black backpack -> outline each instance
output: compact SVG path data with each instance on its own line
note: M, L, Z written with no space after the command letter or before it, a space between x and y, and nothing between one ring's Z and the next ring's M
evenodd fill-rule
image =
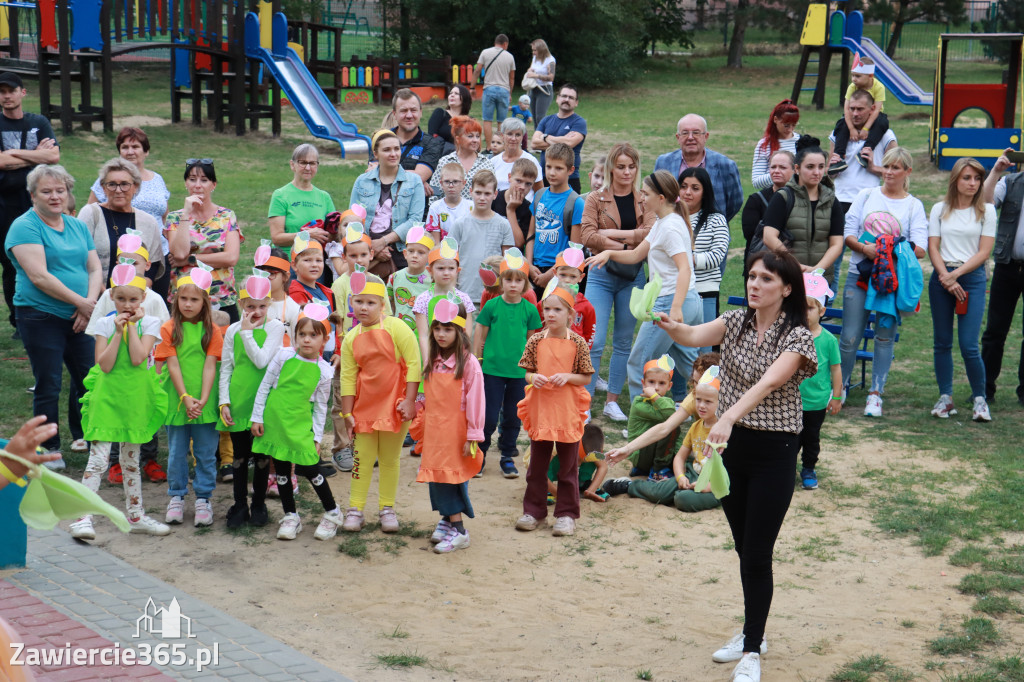
M754 233L749 242L747 256L751 255L768 249L763 240L764 234L764 220L762 219L756 227ZM787 218L792 211L795 201L795 197L791 188L784 187L777 191L780 193L785 192L786 202L786 212ZM778 229L780 233L779 237L781 242L788 248L792 243L793 239L791 234L783 227ZM759 192L758 194L764 202L764 195Z

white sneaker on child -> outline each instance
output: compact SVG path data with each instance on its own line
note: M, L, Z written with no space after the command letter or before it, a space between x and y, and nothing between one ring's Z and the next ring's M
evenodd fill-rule
M300 516L295 512L285 514L280 523L277 535L277 539L286 540L294 540L302 528Z
M430 541L433 544L437 544L444 540L448 533L453 527L448 520L442 518L437 525L434 532L431 536Z
M197 498L195 502L195 510L194 527L200 527L211 526L213 523L213 518L212 505L209 499Z
M170 499L165 514L165 523L170 524L180 524L183 522L184 506L184 499L179 496L175 496Z
M470 546L470 540L468 532L460 533L453 525L444 539L433 547L433 551L437 554L454 552L460 549L464 549Z
M882 407L883 401L879 394L868 394L866 404L864 411L864 416L877 417L882 417Z
M70 533L73 538L83 540L95 540L95 532L91 516L86 516L70 524Z
M324 513L323 517L314 534L314 538L318 540L327 540L336 536L338 527L344 522L344 518L339 508L335 508L334 510Z
M130 532L133 533L145 534L157 536L165 536L170 534L170 527L147 515L144 514L134 521L129 517Z
M552 535L558 537L574 535L575 529L575 521L572 517L566 516L557 517L554 524Z
M603 377L598 376L595 386L597 391L607 391L609 387L608 382L602 378Z
M736 661L740 660L743 656L744 635L740 632L734 636L713 654L712 658L714 662L722 663ZM759 653L763 655L767 652L766 638L763 638L760 646Z

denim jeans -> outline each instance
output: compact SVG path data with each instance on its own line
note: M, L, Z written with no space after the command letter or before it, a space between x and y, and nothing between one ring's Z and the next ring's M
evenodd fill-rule
M843 385L848 387L856 362L856 353L860 345L869 314L865 309L866 291L857 286L858 270L854 267L850 267L847 277L843 297L843 325L840 337L840 348ZM886 380L894 355L894 343L898 321L896 317L886 314L877 314L874 330L871 392L883 393Z
M33 414L46 416L49 423L59 424L59 402L62 383L63 366L67 367L70 379L68 413L69 429L73 440L83 438L80 398L85 394L84 379L95 362L95 342L93 337L81 332L73 332L73 321L30 307L18 306L16 310L19 331L31 365L36 384L33 400ZM60 437L58 433L42 444L46 450L58 450L61 446Z
M591 267L588 272L589 283L587 291L587 298L595 308L596 314L595 334L591 352L591 361L595 371L587 390L593 395L607 338L608 328L614 309L613 347L608 380L609 387L608 392L614 395L620 394L626 380L627 364L633 342L636 320L629 310L630 295L634 287L643 287L647 281L643 268L632 281L610 274L606 268Z
M983 266L958 278L958 282L968 295L967 314L956 315L958 341L972 393L972 398L985 395L985 369L979 349L979 337L985 309L985 295L987 279L985 268ZM953 362L952 355L953 329L956 300L940 283L937 275L933 271L928 288L933 327L934 347L934 368L940 394L953 395Z
M525 378L508 378L484 374L484 389L486 402L484 432L484 440L481 449L485 455L489 449L493 433L499 422L499 413L501 417L501 428L498 444L502 459L515 457L517 453L516 444L521 428L521 422L517 413L517 404L525 397Z
M195 463L195 478L193 482L193 489L197 498L210 499L216 484L216 452L219 441L219 432L215 429L216 424L212 422L203 424L167 425L168 441L168 495L184 497L188 494L189 466L189 447L191 443Z
M1024 293L1024 260L1012 260L1008 263L995 265L990 290L987 324L982 337L982 357L985 367L986 395L987 400L993 400L996 392L996 381L1000 374L1006 337L1013 322L1018 301ZM1024 342L1022 342L1017 372L1018 384L1016 391L1018 399L1024 403Z
M719 305L720 295L717 291L714 296L705 296L701 295L701 301L703 313L703 322L709 322L715 320L719 315ZM712 351L712 347L702 347L697 350L699 354L708 353ZM685 375L684 381L689 379L689 375Z
M510 93L508 89L500 86L491 85L484 88L482 98L482 121L492 121L496 120L500 122L504 120L508 114L510 102Z
M647 320L641 326L627 363L630 400L642 394L643 380L643 367L646 362L667 353L676 362L676 371L685 378L691 376L693 363L699 353L697 348L683 346L673 341L665 331ZM689 325L698 325L703 323L703 310L700 296L691 289L687 294L683 307L683 321ZM653 308L654 312L668 312L671 306L673 295L663 295L657 299ZM672 389L675 400L682 400L687 392L685 381L674 380Z

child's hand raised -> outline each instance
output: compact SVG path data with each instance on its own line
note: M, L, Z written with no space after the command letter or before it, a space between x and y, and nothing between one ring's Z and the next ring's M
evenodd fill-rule
M134 323L141 321L145 315L145 310L141 307L136 308L134 312L130 314L129 319L128 317L129 322Z

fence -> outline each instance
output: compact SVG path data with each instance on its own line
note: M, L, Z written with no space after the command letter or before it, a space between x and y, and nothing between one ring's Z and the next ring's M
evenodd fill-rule
M993 33L1008 29L1000 23L996 4L985 0L968 0L964 3L967 20L962 23L947 22L943 23L913 22L904 25L895 53L897 59L912 61L932 61L936 58L939 35L943 33ZM993 57L979 39L951 42L947 56L948 61L967 61L988 60ZM894 26L887 22L881 24L865 25L864 35L874 40L885 50L887 46Z

